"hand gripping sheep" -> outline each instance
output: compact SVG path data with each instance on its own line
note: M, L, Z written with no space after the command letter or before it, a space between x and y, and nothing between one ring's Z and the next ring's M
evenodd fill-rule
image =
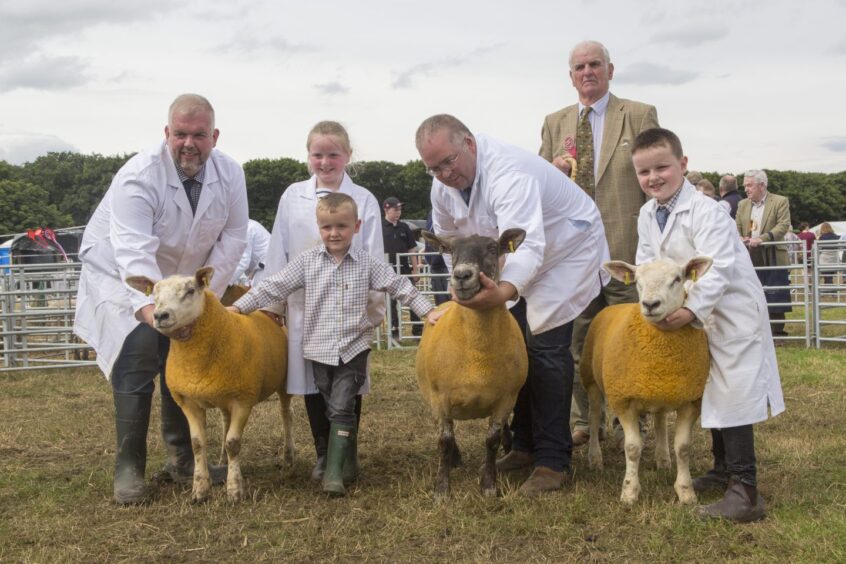
M640 413L653 412L656 438L656 465L660 468L671 468L666 421L666 413L676 410L677 416L674 446L677 466L675 490L681 503L691 504L696 502L689 469L689 453L692 428L700 413L701 399L708 376L710 360L705 331L687 325L675 331L664 331L653 325L683 306L686 297L685 280L699 280L710 268L713 259L695 256L684 267L668 260L660 260L636 267L621 261L606 262L603 267L616 279L628 283L636 281L640 302L607 307L594 318L587 334L580 363L580 377L589 397L590 407L589 466L596 469L603 465L599 436L601 393L605 394L608 404L621 423L625 434L626 471L621 497L622 503L633 504L640 494L638 471L642 445L638 422Z
M283 464L290 464L293 460L290 397L286 391L287 359L287 332L260 311L244 316L227 311L208 288L214 268L204 266L192 276L173 276L155 284L146 277L130 276L126 282L135 289L147 293L152 289L155 300L154 318L156 329L171 340L166 368L167 382L173 397L188 418L195 461L192 501L202 503L209 495L210 481L207 462L206 408L219 407L224 417L225 449L228 459L227 494L231 501L241 500L245 494L239 459L242 434L253 406L274 393L278 393L280 399L284 433Z
M446 311L435 325L426 325L416 358L416 366L419 387L440 427L439 451L440 457L435 496L445 496L449 491L449 475L451 468L462 461L454 435L454 421L489 417L486 461L481 472L481 489L485 495L496 495L496 455L501 441L507 453L510 448L510 434L507 421L527 376L528 364L525 342L517 323L504 305L486 310L475 310L448 301L438 308ZM483 272L494 281L499 280L499 257L515 250L524 239L526 233L521 229L509 229L502 234L499 241L481 236L445 239L424 231L422 236L434 247L451 255L453 268L450 283L457 297L468 300L481 289L479 273Z

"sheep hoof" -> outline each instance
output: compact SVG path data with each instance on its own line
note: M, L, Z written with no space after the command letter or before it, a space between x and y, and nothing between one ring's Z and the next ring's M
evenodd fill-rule
M199 505L204 503L208 501L209 497L208 492L198 493L196 492L192 494L191 504L195 505Z
M676 490L680 503L684 505L692 505L697 503L697 496L692 487L690 486L677 486Z
M233 503L237 503L242 501L244 497L243 490L228 490L227 493L228 500Z
M670 459L668 458L666 459L656 459L656 465L658 469L666 470L672 468L672 464Z
M633 490L626 491L624 490L621 495L621 502L627 505L632 505L636 503L638 499L639 495L639 490Z
M495 486L491 487L482 487L482 493L484 497L493 498L497 497L497 490Z

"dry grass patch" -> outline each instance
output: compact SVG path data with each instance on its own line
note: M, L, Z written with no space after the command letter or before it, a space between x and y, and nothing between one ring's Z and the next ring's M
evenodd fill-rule
M696 521L689 508L677 505L672 485L676 470L655 471L651 438L643 456L641 500L630 509L618 502L625 461L609 442L603 443L606 470L596 473L588 469L585 450L574 453L574 483L569 489L535 500L522 499L515 492L526 473L500 477L501 497L487 500L478 493L478 469L484 457L485 422L457 423L457 437L467 464L453 472L453 494L447 503L435 503L431 496L436 468L436 428L417 390L413 367L414 351L377 351L373 353L374 391L365 400L361 445L363 476L346 499L327 499L307 477L315 457L301 400L293 402L297 462L283 474L276 466L282 439L278 405L274 400L257 406L244 435L243 470L249 499L234 506L227 501L224 488L214 488L208 504L191 506L189 487L161 486L154 489L151 502L143 507L119 508L110 503L114 442L111 390L95 369L0 375L0 409L5 423L0 429L0 561L334 561L577 561L581 562L662 561L758 561L830 562L846 560L846 417L842 399L846 394L846 351L809 351L785 346L779 350L788 412L760 426L757 435L761 487L768 503L769 519L746 527ZM164 462L164 449L159 436L157 402L151 424L148 475ZM694 435L692 470L699 473L710 466L708 434L700 429ZM213 450L219 447L219 416L213 412L209 426Z

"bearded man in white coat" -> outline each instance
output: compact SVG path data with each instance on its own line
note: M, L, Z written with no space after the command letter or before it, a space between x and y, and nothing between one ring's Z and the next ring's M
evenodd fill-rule
M572 441L568 422L574 372L571 352L572 322L600 291L604 275L600 266L609 256L603 225L596 205L577 185L541 157L483 135L475 135L457 118L444 114L428 117L417 130L416 147L433 180L431 195L434 230L439 236L482 235L497 238L501 232L518 226L526 231L525 241L506 260L498 284L481 274L483 289L471 299L458 301L465 306L482 310L515 301L511 309L526 337L530 367L527 381L517 398L512 425L514 436L513 450L496 463L500 472L533 466L533 473L520 489L522 495L534 495L561 488L569 478Z
M157 281L172 275L190 275L203 266L215 267L211 288L219 297L225 290L246 245L248 210L244 173L239 164L214 148L220 132L214 126L214 111L207 99L195 94L183 94L170 105L164 141L132 158L120 169L85 229L79 255L83 264L77 301L74 332L96 350L98 364L113 386L117 440L114 497L118 504L140 503L145 499L146 440L155 375L160 374L162 432L169 456L160 478L187 481L192 478L194 462L187 420L168 390L164 371L170 341L153 328L153 298L131 289L123 282L128 275L140 275ZM225 474L218 467L212 477L219 482Z

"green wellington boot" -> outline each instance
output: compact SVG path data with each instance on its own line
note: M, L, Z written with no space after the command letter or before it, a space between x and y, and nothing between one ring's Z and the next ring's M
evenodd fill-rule
M348 455L348 452L354 439L354 426L349 426L332 423L330 427L330 432L327 456L327 464L323 479L323 491L332 495L342 496L346 494L343 478L343 471L344 463Z
M358 479L360 471L360 465L358 456L357 439L358 430L355 426L351 433L349 446L346 452L346 456L344 461L342 475L344 485L350 485Z

